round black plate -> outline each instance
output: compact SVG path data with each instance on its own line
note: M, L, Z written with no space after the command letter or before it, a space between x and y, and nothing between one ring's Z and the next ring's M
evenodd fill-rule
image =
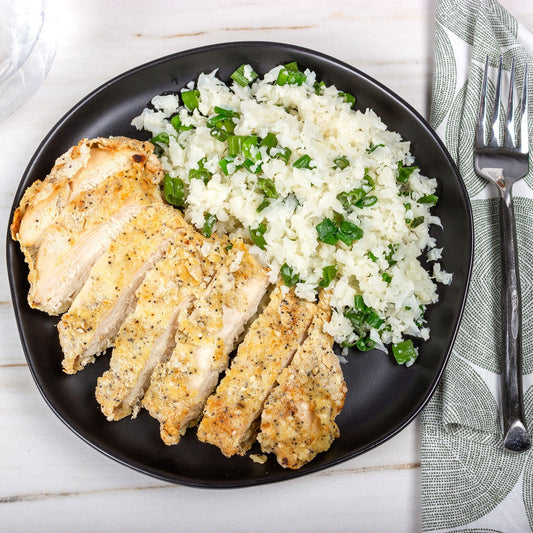
M411 150L424 175L438 178L440 200L435 212L442 220L444 230L433 227L439 246L445 247L443 267L454 275L452 285L439 287L440 302L427 310L432 339L420 345L420 357L411 368L398 367L384 352L351 353L343 369L348 388L344 410L337 419L341 434L328 451L297 471L284 470L271 456L263 466L246 457L226 458L213 446L197 442L194 430L189 430L178 446L166 447L160 439L157 422L144 411L134 420L107 423L94 398L96 379L109 367L107 354L78 374L69 377L61 371L62 355L55 326L58 320L30 308L27 303L27 268L16 243L7 238L7 262L13 301L20 334L29 367L40 391L51 408L64 423L85 441L113 459L142 472L171 482L204 487L235 487L278 481L322 469L367 451L394 435L414 418L431 396L443 371L458 328L470 275L473 243L471 210L464 185L446 149L422 117L400 98L370 77L348 65L317 52L285 44L262 42L238 42L205 47L161 58L120 75L86 97L63 117L44 139L27 167L14 200L13 210L17 206L25 189L34 181L47 175L57 157L82 138L116 135L143 137L130 123L156 94L178 90L201 73L219 69L219 76L225 81L241 63L250 63L260 75L278 64L294 61L317 72L317 78L357 96L357 109L373 108L389 127L411 142Z

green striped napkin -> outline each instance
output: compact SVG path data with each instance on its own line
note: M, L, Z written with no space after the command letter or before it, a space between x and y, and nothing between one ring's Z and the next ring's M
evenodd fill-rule
M493 187L475 174L473 166L473 145L485 57L489 54L491 67L489 93L493 97L498 59L503 54L505 70L515 57L520 91L525 63L529 60L530 116L530 146L533 139L533 35L494 0L439 0L437 4L431 122L457 163L471 198L474 216L475 254L472 281L459 333L448 365L438 390L422 413L421 469L422 473L422 519L424 531L519 532L533 530L533 451L516 455L504 451L499 408L500 387L499 372L502 351L500 290L501 282L498 203L497 193ZM533 429L533 156L528 176L514 186L523 312L523 366L526 417L531 434Z

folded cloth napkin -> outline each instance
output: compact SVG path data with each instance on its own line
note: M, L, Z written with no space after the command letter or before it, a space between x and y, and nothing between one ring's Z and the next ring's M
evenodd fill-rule
M431 123L445 143L458 166L471 199L474 218L475 249L472 279L461 325L446 371L436 393L422 413L421 471L422 475L422 522L424 531L479 531L521 532L533 530L533 450L519 455L504 451L500 415L500 385L499 372L502 356L501 300L500 292L501 282L498 203L497 192L493 186L475 174L473 163L474 138L485 59L490 58L489 98L493 97L499 56L503 56L504 69L509 70L512 58L516 61L517 97L521 91L525 62L529 62L529 120L530 146L533 146L533 35L494 0L438 0L436 14L433 88L432 92ZM526 418L531 435L533 431L533 156L528 176L514 186L523 315L523 378ZM508 81L503 81L502 94L507 94Z

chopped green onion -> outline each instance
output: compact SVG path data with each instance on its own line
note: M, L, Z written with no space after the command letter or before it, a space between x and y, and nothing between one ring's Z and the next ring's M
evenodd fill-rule
M280 274L285 285L289 287L293 286L300 281L298 273L294 272L292 268L285 263L280 267Z
M207 184L210 180L212 176L211 172L206 169L190 169L189 172L189 179L202 179L204 182L204 184Z
M276 188L275 184L273 180L268 178L258 178L257 185L258 189L262 191L265 197L272 198L278 198L279 195Z
M228 164L233 163L233 157L224 157L219 161L219 165L226 176L228 176L229 175Z
M286 65L279 71L277 79L276 84L281 86L286 85L295 85L301 86L306 79L306 75L298 70L298 66L296 62L291 62Z
M384 281L389 284L392 280L392 276L389 273L385 272L383 274L382 272L382 277L383 281Z
M163 186L164 196L166 201L170 204L177 207L181 207L184 205L185 195L185 190L183 181L179 178L172 178L169 174L165 174L164 179Z
M371 188L371 190L374 190L375 188L375 183L373 179L369 174L365 172L365 174L363 177L363 181L366 186Z
M217 220L216 216L209 213L205 213L204 216L203 234L208 238L210 238L212 233L213 227Z
M283 148L280 147L279 150L281 150L273 154L271 152L270 156L274 158L283 160L287 165L289 162L290 158L292 154L292 151L288 148L285 147Z
M365 304L363 296L357 293L354 297L354 308L365 313L371 312L371 308L369 307Z
M352 106L355 104L356 100L355 96L352 95L352 94L344 92L339 92L338 95L342 97L343 97L344 101L348 103Z
M392 345L393 354L398 364L404 364L412 361L417 358L417 354L413 344L412 340L408 339Z
M258 74L252 70L250 71L248 78L245 74L245 70L248 65L243 64L236 70L230 76L235 82L244 87L255 80L258 76Z
M399 244L389 244L388 247L390 251L385 257L385 258L388 262L390 266L397 264L397 261L393 259L393 256L396 252L399 246Z
M210 135L218 140L222 142L226 141L228 137L228 133L225 131L221 129L217 128L212 128L210 131Z
M324 288L325 288L329 286L331 282L335 277L337 273L338 269L338 265L331 265L322 268L323 275L321 280L318 285Z
M294 61L284 65L284 68L289 71L294 72L298 72L299 69L296 61Z
M431 194L423 196L420 198L418 200L419 203L425 203L436 204L438 201L438 196Z
M183 103L187 109L191 111L199 107L199 100L200 92L197 90L189 90L181 92Z
M359 339L356 344L356 347L361 351L368 351L374 348L375 346L375 341L374 341L368 337L364 337L364 338Z
M378 260L377 256L375 256L370 250L367 252L367 256L374 262L377 262Z
M246 159L243 164L242 166L243 166L250 172L256 174L260 173L262 169L262 162L257 162L250 159Z
M171 124L175 130L179 133L179 132L186 131L190 130L194 128L194 126L184 126L181 121L181 119L179 115L175 115L171 120Z
M335 166L332 168L336 169L340 169L342 170L346 168L350 164L349 161L346 156L342 156L335 158L334 161Z
M422 224L424 221L424 216L418 216L413 219L410 225L411 228L415 228Z
M332 220L328 218L324 218L324 220L317 225L316 228L318 235L318 240L330 245L334 245L338 242L337 228L336 224Z
M338 199L345 210L350 211L350 207L358 204L356 203L363 199L366 194L363 188L355 188L350 191L339 193L336 198Z
M368 154L372 153L379 147L384 147L385 145L381 143L381 144L374 145L371 141L369 148L366 149L366 151Z
M150 141L152 144L159 143L167 145L169 145L169 134L165 132L163 132L153 137Z
M260 248L264 250L266 245L266 241L263 236L266 231L266 227L262 222L255 228L249 227L249 232L252 239L256 245Z
M400 160L398 163L398 172L397 181L401 183L406 183L413 172L415 170L419 167L415 166L407 167L406 168Z
M189 180L194 179L202 179L206 185L212 177L212 173L209 170L205 169L204 164L208 158L205 157L197 162L198 168L196 169L189 169Z
M267 207L270 205L270 199L265 197L263 200L256 209L256 212L261 212Z
M324 81L319 81L321 82L315 82L314 84L315 94L318 95L322 95L325 87L326 87L326 85Z
M233 243L230 242L225 248L225 251L228 251L232 249L233 247Z
M364 322L365 314L360 311L353 308L349 308L343 312L344 316L349 319L353 327L359 330L363 326Z
M348 246L350 246L353 242L362 238L363 234L363 230L353 223L348 221L343 221L338 230L338 238Z
M370 326L373 328L378 329L384 323L384 319L380 318L378 314L374 311L371 311L365 318L365 322Z
M231 135L227 137L228 147L228 155L233 156L239 155L242 151L242 143L246 136Z
M258 139L256 135L251 135L243 138L241 145L243 155L247 158L255 162L261 160L261 154L258 148Z
M375 196L365 196L365 197L358 201L357 201L355 205L360 208L367 207L369 207L373 205L377 202L377 197Z
M224 108L215 105L214 109L215 113L219 114L217 115L223 116L229 118L238 118L240 117L239 113L230 109Z
M308 169L316 168L315 167L311 167L312 160L310 156L306 154L297 159L293 164L293 167L301 169L303 168Z
M261 147L265 146L268 150L267 149L268 153L270 153L270 149L276 146L277 146L277 139L276 135L272 133L269 133L261 140L260 145Z
M233 134L235 128L235 124L232 119L226 116L222 115L216 115L207 120L206 125L210 128L214 128L218 129L223 130L230 134Z

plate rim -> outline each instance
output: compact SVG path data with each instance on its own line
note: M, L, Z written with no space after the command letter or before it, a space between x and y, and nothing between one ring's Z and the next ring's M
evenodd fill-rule
M404 99L382 83L355 67L330 55L302 46L274 41L263 41L246 40L215 43L168 54L146 62L120 73L97 87L68 109L46 134L35 150L22 175L15 193L8 223L6 245L6 259L11 296L18 331L27 364L33 379L41 395L54 414L76 435L94 449L116 462L143 474L170 483L193 487L219 489L248 487L284 481L323 470L354 458L375 448L395 436L409 425L429 402L438 386L448 363L460 326L470 285L474 258L474 233L472 205L466 186L457 166L444 143L426 119ZM33 359L30 355L23 328L19 299L13 277L13 254L21 251L14 249L11 237L10 226L15 211L26 187L25 181L49 140L75 112L99 94L119 82L133 75L166 62L208 51L230 49L236 47L275 48L307 54L348 70L351 74L364 79L386 93L407 110L424 128L441 149L454 173L466 207L469 230L466 234L469 241L469 260L464 273L464 284L461 294L461 301L451 337L439 371L433 377L432 385L427 393L393 429L360 449L323 463L316 464L308 463L305 470L284 470L283 475L275 478L266 477L256 478L245 481L228 479L221 481L203 481L182 476L160 473L153 468L144 466L134 459L129 459L122 454L116 455L91 440L69 422L60 412L52 400L46 393L43 385L38 378Z

